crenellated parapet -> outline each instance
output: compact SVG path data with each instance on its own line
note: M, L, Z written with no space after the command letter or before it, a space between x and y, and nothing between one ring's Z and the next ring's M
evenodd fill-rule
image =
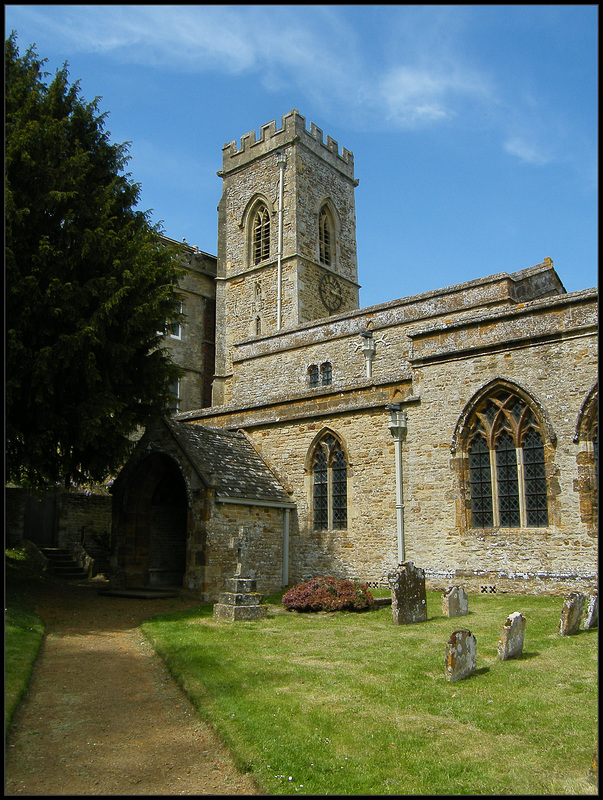
M239 168L260 157L295 143L300 143L325 160L352 180L354 179L354 161L352 152L344 148L339 152L338 142L327 135L326 142L323 138L323 131L312 122L308 131L305 118L296 108L281 117L281 127L277 130L275 120L261 126L258 139L254 130L241 137L240 146L237 150L236 141L225 144L223 148L223 169L217 174L221 177Z

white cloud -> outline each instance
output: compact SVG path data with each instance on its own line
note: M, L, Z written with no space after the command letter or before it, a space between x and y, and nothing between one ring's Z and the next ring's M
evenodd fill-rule
M533 141L529 141L521 136L512 136L504 142L503 149L508 153L531 165L540 166L550 163L552 159L552 155L542 146Z

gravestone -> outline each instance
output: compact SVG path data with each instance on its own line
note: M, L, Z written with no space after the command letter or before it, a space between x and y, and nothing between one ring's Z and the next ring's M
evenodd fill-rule
M425 572L421 568L415 567L412 561L406 561L398 565L397 571L387 574L392 597L392 607L393 623L398 624L410 624L425 621L427 617L426 592L425 585Z
M583 624L584 629L588 629L598 627L598 591L595 590L586 596L586 608L584 613Z
M445 617L456 617L468 614L468 597L464 589L458 586L454 586L445 591L442 595L442 612Z
M520 612L515 612L510 614L503 626L499 637L498 646L498 658L501 660L506 660L518 657L522 654L526 621Z
M468 629L454 631L446 645L445 666L445 672L446 680L450 682L455 682L466 678L475 672L476 664L476 638Z
M598 743L597 743L594 754L588 774L587 778L590 783L598 787Z
M566 598L563 605L561 617L559 623L559 635L573 635L579 633L580 623L585 601L585 596L578 592L572 592Z
M228 591L220 594L218 602L213 605L213 619L220 621L256 620L267 616L267 606L262 605L263 596L255 591L256 587L256 580L252 578L244 578L237 576L226 581Z

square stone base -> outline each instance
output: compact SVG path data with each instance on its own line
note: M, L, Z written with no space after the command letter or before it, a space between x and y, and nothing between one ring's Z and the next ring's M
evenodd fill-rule
M264 618L267 616L268 607L260 605L252 606L230 605L219 603L215 603L213 609L213 619L220 621L254 620Z

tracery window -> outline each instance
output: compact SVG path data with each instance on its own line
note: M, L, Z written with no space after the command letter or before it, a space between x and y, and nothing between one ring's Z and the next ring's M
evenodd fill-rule
M332 250L332 225L329 213L324 206L319 213L319 256L321 264L328 266L332 264L333 257Z
M518 396L508 390L500 390L486 398L477 406L468 422L468 442L471 528L499 527L545 527L549 524L544 445L539 424L530 406Z
M268 208L263 204L257 208L253 217L252 226L252 260L255 265L269 257L270 253L270 222Z
M578 445L577 460L577 478L576 487L580 497L580 513L581 519L594 533L598 528L598 475L599 471L598 456L598 381L588 394L583 403L578 416L574 442Z
M333 435L327 434L315 445L311 461L313 486L313 517L315 530L347 529L347 474L348 468L345 455L341 445Z

